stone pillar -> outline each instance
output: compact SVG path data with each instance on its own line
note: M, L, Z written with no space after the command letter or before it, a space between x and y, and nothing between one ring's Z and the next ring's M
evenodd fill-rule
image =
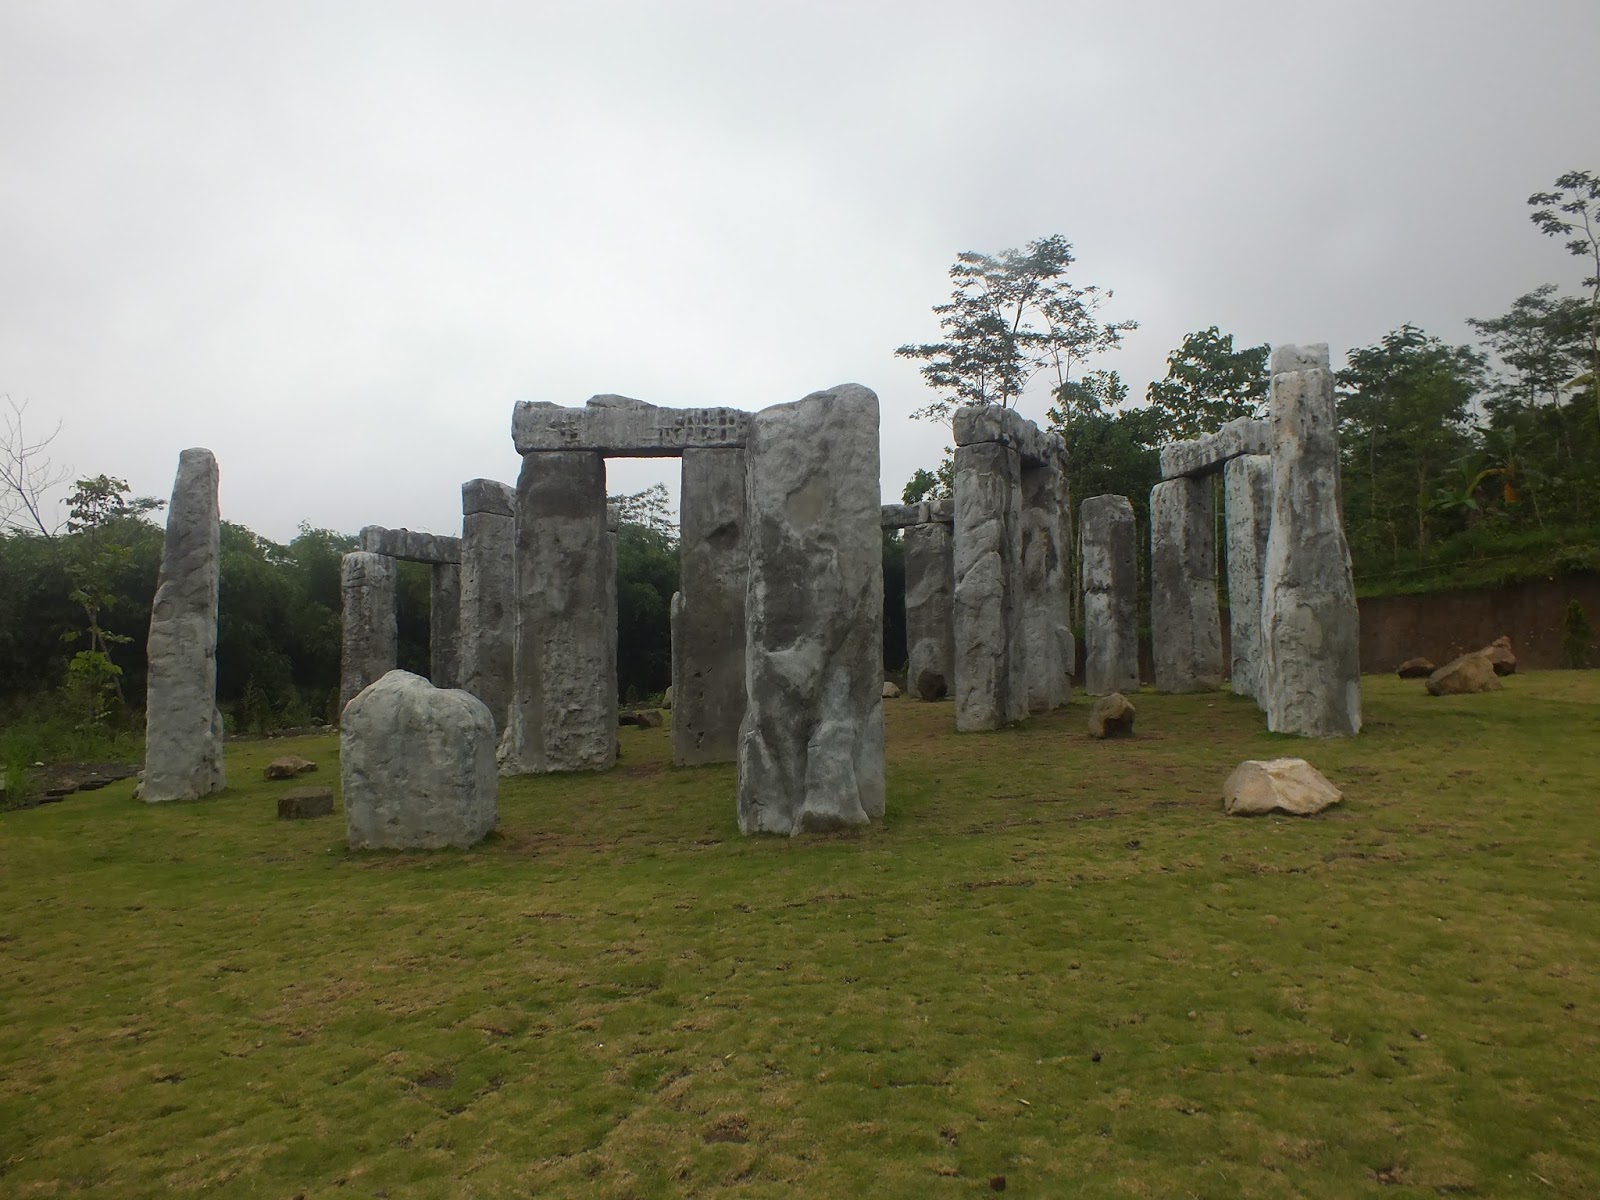
M1151 531L1152 635L1156 690L1180 694L1219 688L1222 674L1219 609L1216 586L1216 557L1211 478L1182 477L1157 484L1151 491Z
M1018 451L999 441L957 446L954 455L954 614L956 726L959 731L993 730L1027 716L1026 664L1023 655L1021 504L1021 467Z
M745 596L748 578L746 451L739 449L690 449L683 451L680 508L680 586L672 601L673 757L677 766L736 761L740 725L745 711Z
M1273 479L1270 455L1245 455L1228 460L1223 470L1230 629L1231 683L1233 694L1249 696L1265 707L1265 691L1261 684L1262 642L1261 600L1264 563L1271 522Z
M1066 486L1063 472L1054 465L1024 467L1021 474L1023 631L1028 712L1048 712L1065 705L1070 697L1070 677L1074 668L1075 648L1070 622L1070 602L1068 592Z
M1265 560L1262 609L1265 706L1269 730L1315 737L1352 736L1360 731L1359 623L1350 558L1342 523L1334 383L1326 345L1275 347L1272 356L1271 407L1273 494L1272 519Z
M1130 501L1124 496L1104 495L1085 499L1081 512L1081 557L1085 641L1084 690L1093 695L1136 692L1139 686L1137 571L1135 515Z
M953 689L955 656L953 618L954 577L952 525L944 522L932 521L906 527L904 537L905 600L908 653L908 696L927 701L946 699Z
M461 567L455 563L436 563L431 566L430 620L430 681L438 688L453 689L458 686L460 671Z
M604 457L599 451L544 451L525 454L517 488L515 561L517 578L512 700L502 770L509 775L606 768L615 762L617 721L615 583L614 556L608 536Z
M882 692L882 544L880 526L878 398L857 385L844 385L753 414L748 444L749 572L746 605L746 710L738 745L738 818L742 832L792 834L864 824L884 813L884 742Z
M196 448L181 452L169 509L163 551L148 636L147 726L145 771L138 795L148 803L198 799L224 787L223 726L215 701L220 544L219 475L215 458L208 449Z
M340 711L360 692L396 667L397 655L396 601L397 581L397 561L391 557L369 552L353 552L342 556L341 583L343 605Z
M460 600L461 609L459 685L488 706L498 731L504 731L510 701L514 634L515 597L515 491L509 485L477 478L463 485L463 528Z

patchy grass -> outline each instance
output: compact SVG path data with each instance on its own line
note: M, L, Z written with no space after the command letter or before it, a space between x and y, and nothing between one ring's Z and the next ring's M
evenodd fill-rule
M277 823L274 794L333 775L334 739L229 745L230 791L204 804L143 807L125 784L0 818L0 1194L142 1196L955 1196L985 1194L1092 1197L1592 1196L1600 1193L1600 906L1597 902L1600 673L1516 675L1499 694L1431 699L1415 681L1367 680L1368 731L1351 742L1304 742L1265 734L1253 706L1236 698L1139 696L1140 738L1097 744L1083 734L1085 705L996 735L953 736L950 706L889 702L889 820L861 834L788 841L739 837L733 820L733 768L671 769L665 731L623 729L624 763L608 775L512 781L502 789L499 835L470 853L348 854L340 820ZM1311 820L1222 818L1217 788L1237 760L1301 753L1347 790L1347 804ZM258 782L265 761L288 751L322 761L322 774L282 785Z

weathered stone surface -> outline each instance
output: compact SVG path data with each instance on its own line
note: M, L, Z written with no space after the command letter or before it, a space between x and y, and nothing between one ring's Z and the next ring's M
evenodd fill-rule
M385 555L392 558L428 563L458 563L462 560L460 538L375 526L366 526L359 533L359 547L363 551Z
M1249 696L1264 707L1265 690L1262 683L1262 582L1272 514L1272 465L1270 456L1253 454L1231 458L1224 467L1224 493L1230 627L1231 682L1233 694Z
M617 716L615 567L612 540L608 535L604 458L597 452L550 452L526 455L519 479L516 527L517 606L514 659L514 692L508 720L509 741L502 767L508 775L608 768L615 761Z
M942 700L951 693L954 681L954 582L953 533L950 524L929 522L907 527L904 537L905 609L908 653L907 694L923 701Z
M880 523L883 528L905 528L924 522L927 518L927 507L923 502L912 504L883 504L880 509Z
M882 686L881 695L883 699L893 699L902 697L902 691L900 687L892 681L885 681Z
M1398 677L1403 679L1416 678L1425 678L1433 673L1437 669L1437 665L1425 657L1415 657L1402 662L1397 670Z
M956 446L955 454L954 587L955 701L958 731L995 730L1027 716L1027 674L1023 634L1021 463L1017 451L998 441Z
M1257 815L1274 812L1296 815L1313 815L1342 800L1342 792L1302 758L1280 758L1272 760L1247 760L1235 768L1223 785L1223 810L1230 815Z
M543 402L518 402L514 408L512 434L518 454L546 451L592 451L626 457L673 457L688 449L740 448L746 445L751 414L730 408L663 408L624 396L601 395L590 398L582 409Z
M1515 674L1517 663L1509 636L1503 635L1479 651L1488 658L1494 667L1496 674L1502 676Z
M1092 706L1088 720L1088 731L1090 738L1133 737L1136 711L1133 705L1120 693L1114 692L1097 698Z
M955 410L952 426L957 447L987 443L1005 445L1016 451L1026 466L1048 465L1065 466L1065 442L1059 433L1039 430L1037 425L1012 409L994 405L964 405Z
M1085 654L1083 685L1091 696L1137 691L1140 682L1138 644L1138 582L1135 516L1131 502L1124 496L1104 495L1086 499L1080 508L1082 581Z
M847 384L756 413L751 422L749 454L749 576L746 615L747 706L738 753L738 814L741 831L791 834L863 824L884 813L884 749L882 683L882 552L879 503L878 398L867 388Z
M1273 442L1273 516L1263 577L1263 677L1268 730L1314 737L1352 736L1360 731L1359 622L1350 559L1342 522L1334 383L1325 346L1275 348L1271 395ZM1285 362L1301 369L1278 370Z
M1271 452L1271 424L1265 420L1240 417L1228 422L1215 432L1195 439L1173 443L1160 450L1160 470L1163 479L1209 474L1221 468L1228 460L1241 455L1264 455Z
M279 796L277 800L277 816L279 820L296 819L312 819L332 814L334 803L333 788L325 787L293 789Z
M674 763L681 765L735 762L745 706L745 603L748 575L746 452L739 449L686 449L683 454L680 511L680 590L672 599L672 690L677 705L672 731Z
M464 510L460 588L459 685L479 698L490 710L498 730L505 730L512 691L512 674L515 619L515 490L507 485L479 479L462 486Z
M439 563L431 567L430 620L430 679L436 687L452 688L460 685L461 620L461 566L453 563Z
M218 498L219 472L211 451L198 447L181 452L171 500L148 638L147 720L145 770L138 795L150 803L196 799L221 790L225 782L221 718L215 704L220 535Z
M1426 680L1426 689L1431 695L1466 694L1499 690L1503 687L1492 660L1482 652L1473 652L1455 659L1434 671Z
M1021 476L1022 505L1021 509L1023 628L1027 707L1030 712L1049 712L1069 702L1070 680L1075 664L1075 640L1071 629L1068 578L1069 504L1064 473L1054 465L1024 467Z
M1151 491L1151 617L1155 686L1160 692L1187 693L1219 688L1222 675L1220 616L1216 590L1216 561L1212 492L1210 479L1185 477L1159 483Z
M427 679L396 669L359 694L345 709L341 730L341 777L349 846L353 849L424 849L472 846L495 828L497 793L494 724L486 706L465 691L435 688Z
M264 778L269 781L289 779L317 770L317 763L299 756L289 755L276 758L264 768Z
M340 706L342 711L351 699L395 667L397 650L396 604L397 566L395 558L374 553L357 551L344 555L341 564L341 586L343 605Z

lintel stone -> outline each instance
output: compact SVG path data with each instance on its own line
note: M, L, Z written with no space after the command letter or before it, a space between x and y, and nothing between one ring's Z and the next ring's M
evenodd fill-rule
M516 452L523 455L541 451L597 451L605 455L625 457L677 457L688 448L742 448L748 441L750 413L726 407L668 408L617 395L601 395L591 398L582 409L543 402L518 401L513 411L512 432Z
M1199 438L1173 443L1160 450L1160 471L1163 480L1204 475L1221 469L1228 460L1245 455L1270 454L1272 445L1271 425L1267 420L1240 417L1226 423L1215 432Z
M461 543L458 537L423 533L402 529L390 529L378 526L365 526L359 533L359 548L364 552L380 554L388 557L431 564L459 564L461 560Z

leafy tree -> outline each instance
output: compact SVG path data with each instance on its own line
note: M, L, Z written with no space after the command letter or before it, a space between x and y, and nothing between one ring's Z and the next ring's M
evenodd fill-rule
M953 495L953 450L946 446L943 457L933 472L920 467L915 471L902 490L902 503L914 504L924 500L950 499Z
M1600 174L1587 171L1571 171L1557 178L1555 191L1533 193L1527 201L1535 210L1529 219L1547 236L1566 237L1565 248L1573 255L1587 260L1593 272L1581 282L1589 291L1588 319L1585 334L1588 349L1586 387L1594 404L1597 421L1600 421Z
M1185 336L1180 347L1168 356L1166 378L1149 384L1147 399L1161 416L1163 432L1171 440L1189 439L1214 431L1237 417L1258 417L1264 413L1269 390L1268 363L1270 349L1266 344L1235 350L1233 334L1223 334L1216 325Z
M955 407L966 404L1015 405L1032 379L1043 370L1054 373L1056 386L1066 383L1074 367L1095 354L1119 346L1122 334L1137 327L1136 321L1102 322L1096 314L1113 293L1094 286L1078 287L1069 281L1066 273L1075 260L1071 242L1062 235L1051 235L996 255L962 251L948 273L955 284L951 300L933 307L944 337L938 342L900 345L895 356L922 361L921 375L938 396L916 415L932 419L945 419Z

